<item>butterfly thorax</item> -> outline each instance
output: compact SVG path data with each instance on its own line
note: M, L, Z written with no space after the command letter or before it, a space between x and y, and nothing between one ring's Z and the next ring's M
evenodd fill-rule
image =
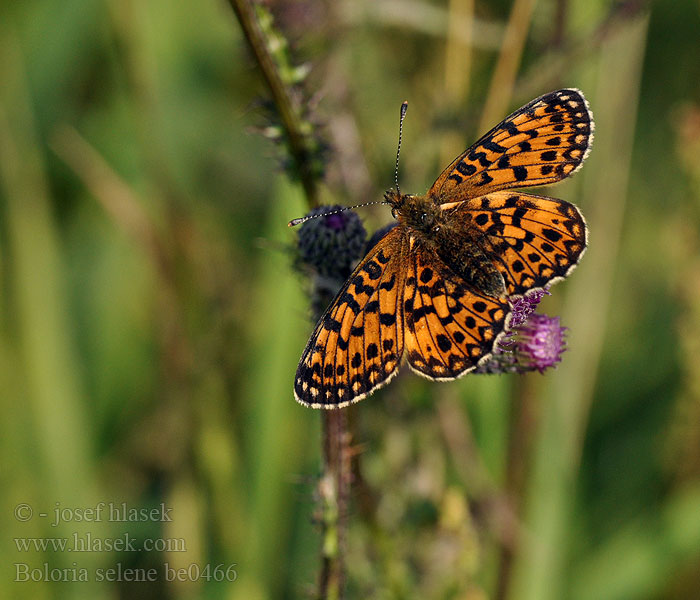
M411 195L404 195L391 190L384 195L386 199L392 207L392 213L399 223L429 238L434 238L446 224L445 216L439 205L427 196Z
M460 212L459 207L443 208L439 201L429 195L402 195L392 190L385 194L385 198L392 207L392 213L401 225L412 235L414 242L422 245L427 251L440 257L445 264L469 286L492 297L503 297L506 290L504 279L494 262L495 258L491 241L483 232L472 224L469 213Z

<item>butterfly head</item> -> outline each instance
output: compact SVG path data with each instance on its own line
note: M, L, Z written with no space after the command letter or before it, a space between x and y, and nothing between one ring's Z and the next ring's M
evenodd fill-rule
M389 190L384 194L385 201L392 207L392 214L401 224L430 236L437 234L443 226L444 215L439 205L426 196L419 196L399 193L395 190Z
M384 202L390 205L393 210L401 204L403 196L400 192L395 189L388 189L384 194Z

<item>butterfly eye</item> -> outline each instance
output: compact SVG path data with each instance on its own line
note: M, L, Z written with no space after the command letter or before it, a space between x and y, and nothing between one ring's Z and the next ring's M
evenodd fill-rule
M440 226L438 225L434 227L433 230L434 233L438 233L440 229Z
M421 217L421 223L424 223L426 219L427 215L427 213L422 213L420 219Z
M392 208L391 211L391 213L394 219L398 218L398 211L396 208Z

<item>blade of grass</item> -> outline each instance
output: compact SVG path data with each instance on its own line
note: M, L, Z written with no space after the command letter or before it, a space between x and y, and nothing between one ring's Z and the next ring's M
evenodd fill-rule
M469 87L472 57L474 4L474 0L450 0L448 11L448 23L445 54L445 67L444 88L449 100L458 101L467 96Z
M93 432L85 415L85 400L80 379L80 362L73 345L58 234L51 211L51 202L40 144L36 131L20 48L14 37L8 37L3 44L2 88L0 94L0 187L6 199L6 218L9 249L14 260L10 272L23 374L33 422L31 434L41 463L36 476L41 482L42 507L35 511L53 509L57 503L64 507L87 507L96 503L96 490ZM80 597L84 594L97 598L103 597L104 587L93 581L89 583L66 583L63 595L67 598ZM93 570L103 561L98 553L86 553L77 566ZM54 566L71 567L70 554L46 554ZM77 529L71 524L63 524L52 530L59 535L70 536ZM99 535L103 528L95 522L90 534ZM36 554L31 562L37 561L42 555Z
M491 80L479 127L479 135L486 132L503 118L507 111L515 83L515 79L530 26L532 14L537 0L515 0L506 29L499 56Z
M292 527L290 517L297 497L303 499L304 493L295 494L292 478L302 470L307 458L296 449L314 447L319 434L312 432L317 415L295 403L292 390L293 379L298 355L303 347L308 325L303 317L306 302L298 279L290 269L288 256L278 250L267 251L260 257L256 288L252 294L250 327L246 337L249 341L249 362L241 399L243 411L248 415L246 427L246 452L249 469L247 536L245 542L245 556L240 559L240 580L231 588L232 598L254 598L277 597L288 573L279 566L293 567L286 551ZM290 217L303 211L304 199L300 189L278 177L273 196L273 205L266 230L266 239L289 244L287 223Z
M577 565L572 577L571 596L574 600L624 600L632 598L664 597L665 587L672 583L674 575L681 565L691 565L700 558L700 485L694 483L677 491L660 510L647 515L617 531L583 563Z
M472 34L474 26L474 0L451 0L449 6L447 34L445 48L445 59L443 88L438 101L450 114L464 111L469 89L472 61L472 49L473 43ZM464 143L464 133L454 129L449 129L442 137L440 145L440 164L444 165L449 164L456 155L462 151Z

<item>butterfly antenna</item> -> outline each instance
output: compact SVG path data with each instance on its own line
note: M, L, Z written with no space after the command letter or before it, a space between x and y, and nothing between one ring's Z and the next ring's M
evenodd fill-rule
M345 211L376 204L386 204L386 201L374 201L371 202L345 207L331 211L326 212L317 214L308 215L304 217L296 218L291 220L288 224L289 227L293 227L315 218L328 216L340 213Z
M398 175L399 159L402 140L402 132L403 124L406 114L408 105L408 101L404 101L401 106L400 113L399 135L395 167L395 186L398 194L400 195L400 190L398 180Z
M382 201L375 201L343 208L323 213L315 214L293 219L288 224L289 228L302 224L307 221L315 218L333 215L344 211L358 208L376 204L389 204L386 200ZM401 146L403 122L404 121L408 105L408 101L404 101L401 106L400 113L399 135L396 160L395 169L395 182L397 193L400 194L398 179L398 172L399 158Z

